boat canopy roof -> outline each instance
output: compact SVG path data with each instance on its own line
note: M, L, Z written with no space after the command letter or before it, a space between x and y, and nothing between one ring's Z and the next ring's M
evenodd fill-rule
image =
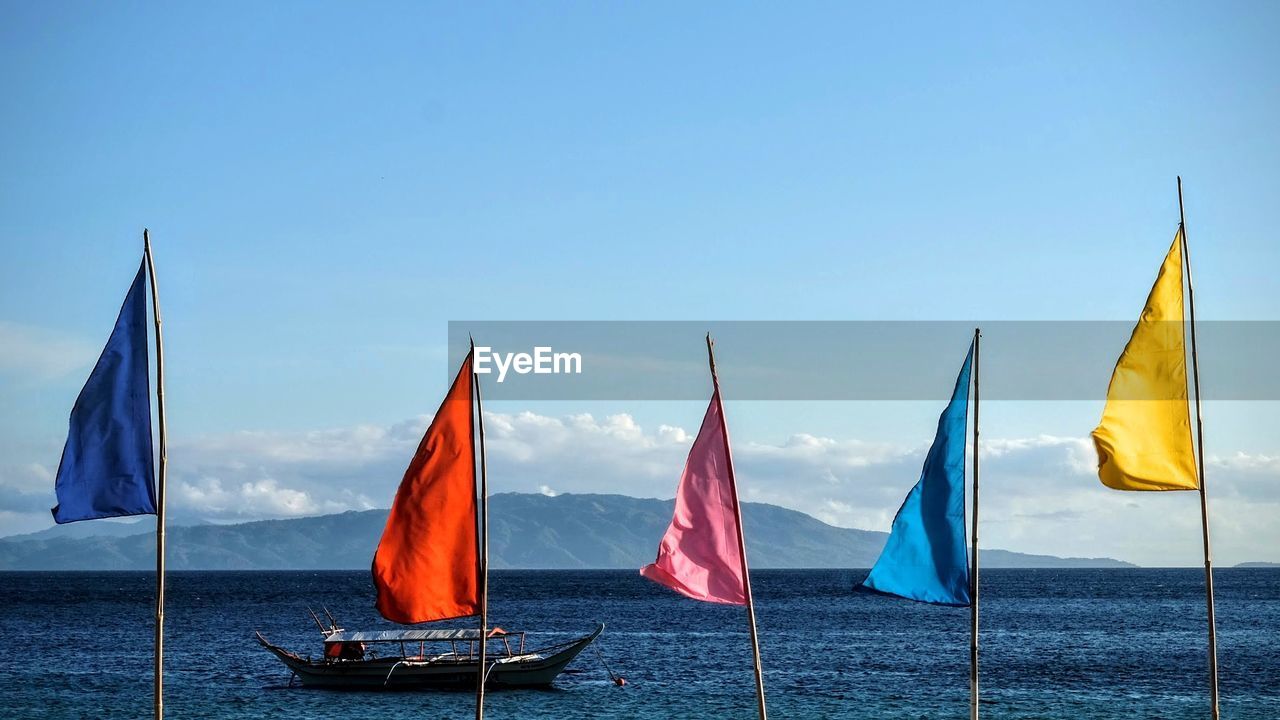
M325 639L326 643L344 642L387 643L415 641L475 641L480 639L480 632L477 627L467 629L413 629L361 632L344 630L328 635ZM519 635L520 633L507 632L498 627L489 632L489 637L502 637L508 635Z

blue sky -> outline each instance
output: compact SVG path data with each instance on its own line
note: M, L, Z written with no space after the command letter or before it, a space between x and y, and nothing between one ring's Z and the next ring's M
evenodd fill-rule
M914 6L910 11L853 3L767 7L732 4L500 4L496 5L281 3L7 4L0 11L0 74L7 111L0 115L0 322L10 346L0 368L0 445L14 465L55 465L68 411L139 259L141 227L152 228L160 274L174 439L394 425L433 410L443 387L446 322L461 319L1134 319L1178 221L1174 175L1184 176L1199 313L1206 319L1277 319L1275 208L1280 168L1280 8L1273 3L1028 3ZM927 443L937 409L927 403L827 405L744 403L733 418L740 442L783 443L795 433L911 444ZM1086 436L1099 414L1095 405L1009 404L986 415L999 437ZM1237 403L1218 411L1221 452L1277 457L1272 403ZM701 409L687 403L494 408L549 416L627 413L643 427L696 425Z

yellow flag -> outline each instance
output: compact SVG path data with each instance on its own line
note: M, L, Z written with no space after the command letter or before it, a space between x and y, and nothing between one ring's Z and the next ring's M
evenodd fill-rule
M1138 491L1195 490L1199 487L1195 468L1188 403L1182 281L1182 233L1180 228L1158 274L1141 316L1113 372L1101 421L1092 434L1098 457L1098 475L1103 484L1114 489Z

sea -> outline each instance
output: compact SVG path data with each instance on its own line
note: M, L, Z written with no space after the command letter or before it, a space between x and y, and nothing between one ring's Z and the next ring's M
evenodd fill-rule
M1203 572L1196 569L992 570L983 571L980 628L981 711L984 718L1208 718L1209 711ZM486 699L487 718L751 718L757 715L746 609L688 601L627 571L495 571L491 580L491 624L526 631L532 644L557 642L607 624L596 649L587 649L551 689L494 691ZM472 718L474 693L462 691L340 691L300 688L281 664L255 643L254 631L305 655L320 653L320 635L307 610L326 608L348 629L386 629L392 626L377 616L368 572L174 572L167 590L165 704L170 718ZM768 710L776 718L966 718L969 711L969 611L851 592L865 571L762 570L753 572ZM0 704L6 720L17 718L144 718L152 713L153 575L142 573L9 573L0 573ZM1222 716L1236 720L1280 719L1280 569L1231 569L1215 572ZM609 672L626 679L624 687L613 684Z

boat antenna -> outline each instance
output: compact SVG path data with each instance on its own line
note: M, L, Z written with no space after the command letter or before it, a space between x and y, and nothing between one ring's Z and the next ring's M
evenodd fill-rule
M327 635L330 632L324 626L319 619L315 612L308 606L308 611L313 619L317 626L323 634Z
M327 607L322 605L322 609L327 617L333 630L336 631L340 630L340 629L333 615L328 611Z

